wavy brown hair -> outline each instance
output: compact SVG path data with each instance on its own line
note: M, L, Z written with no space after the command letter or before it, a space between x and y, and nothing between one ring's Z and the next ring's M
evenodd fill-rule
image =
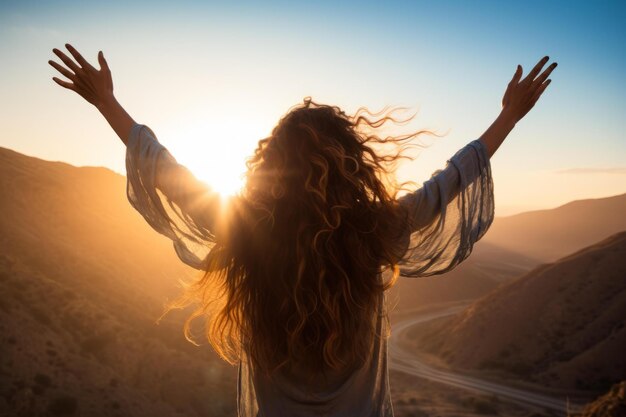
M371 351L376 334L375 323L381 294L393 285L398 275L398 237L406 223L406 215L397 207L396 194L402 187L393 178L396 163L413 139L422 133L435 134L426 130L400 135L383 137L376 132L387 122L406 123L414 117L399 119L394 116L398 108L372 113L363 107L350 117L338 107L318 104L307 98L304 103L293 108L282 118L269 137L262 139L247 165L247 182L240 195L231 199L216 234L216 244L207 258L209 267L201 279L190 285L184 295L169 307L183 307L196 302L197 308L185 324L185 334L190 338L190 323L195 318L204 317L206 337L221 357L233 364L247 352L254 366L267 372L295 364L314 370L339 369L365 363ZM374 149L389 146L393 148L391 153ZM382 279L385 269L393 272L387 280Z

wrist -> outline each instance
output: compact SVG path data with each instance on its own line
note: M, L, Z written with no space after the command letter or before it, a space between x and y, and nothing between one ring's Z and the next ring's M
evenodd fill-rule
M112 93L110 94L105 96L100 99L96 105L96 108L102 113L104 113L118 105L118 103L116 99Z
M514 113L514 112L510 110L511 109L504 107L498 116L498 120L504 125L511 128L515 127L516 123L517 123L518 119Z

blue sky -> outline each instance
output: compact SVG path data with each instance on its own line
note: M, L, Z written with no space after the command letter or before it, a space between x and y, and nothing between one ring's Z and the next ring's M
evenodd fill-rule
M216 184L240 174L258 139L266 136L283 113L306 96L353 111L363 104L375 110L387 104L409 106L419 112L410 128L431 128L448 135L441 139L425 139L431 146L421 152L416 160L399 168L399 178L421 182L465 144L483 133L500 111L501 96L518 63L527 71L545 54L559 63L549 88L533 110L517 126L492 159L498 216L529 209L553 207L579 198L594 198L626 192L626 79L625 75L626 7L624 2L500 2L496 1L330 2L177 2L20 2L0 2L0 49L3 65L0 81L0 145L46 159L59 160L78 165L100 165L124 174L124 147L94 108L50 81L55 72L46 62L54 56L50 50L70 41L91 61L103 49L113 72L116 96L138 122L148 124L176 157L209 183Z

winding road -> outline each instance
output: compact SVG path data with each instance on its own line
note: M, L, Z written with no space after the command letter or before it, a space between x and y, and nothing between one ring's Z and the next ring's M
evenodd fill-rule
M578 404L568 403L567 398L557 398L517 388L509 387L502 384L473 377L434 367L423 362L413 353L401 346L402 335L413 326L425 322L459 313L465 306L457 306L418 315L394 324L389 343L389 368L402 372L451 386L484 394L494 395L520 404L543 407L563 415L580 411L582 407Z

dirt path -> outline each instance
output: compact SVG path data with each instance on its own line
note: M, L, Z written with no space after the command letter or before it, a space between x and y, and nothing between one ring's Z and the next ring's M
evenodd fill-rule
M569 403L566 398L558 398L504 385L500 383L485 380L437 368L427 364L420 360L416 354L402 347L402 335L413 326L429 321L456 314L466 306L454 306L435 311L425 312L403 320L394 324L392 334L389 343L389 368L412 375L456 387L484 394L491 394L520 404L543 407L564 415L580 411L581 405Z

